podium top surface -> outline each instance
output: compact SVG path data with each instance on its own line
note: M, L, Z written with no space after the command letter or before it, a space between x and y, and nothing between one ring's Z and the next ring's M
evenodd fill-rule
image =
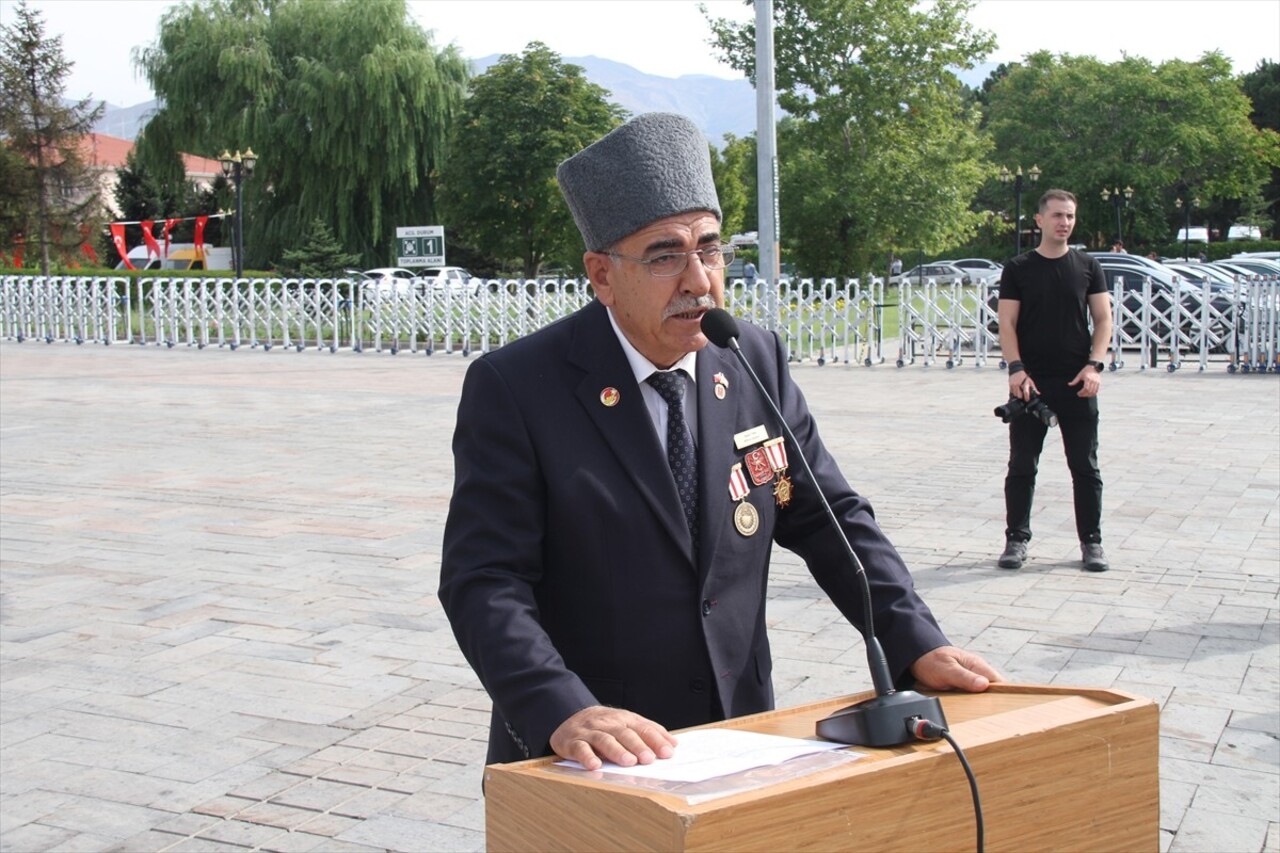
M1154 700L1117 690L995 683L985 693L935 692L942 703L949 730L967 751L982 745L1108 716L1131 712L1147 707L1155 715ZM875 695L868 692L713 723L695 728L728 728L789 737L816 739L815 728L817 721L840 709ZM920 761L937 755L940 742L921 742L886 748L850 747L862 757L856 761L806 775L804 779L778 783L783 787L813 783L828 775L850 776L884 770L884 762L896 763ZM486 767L487 784L510 773L520 777L554 779L559 784L617 788L619 783L591 774L557 766L555 756ZM716 801L690 805L681 798L658 791L632 791L687 813L718 807ZM750 798L760 792L748 792L732 795L731 799ZM941 741L941 748L950 749Z

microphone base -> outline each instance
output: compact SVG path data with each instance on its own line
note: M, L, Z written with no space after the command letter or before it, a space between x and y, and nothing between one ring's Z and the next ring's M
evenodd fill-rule
M908 720L915 717L925 718L946 729L947 725L940 701L935 697L925 696L913 691L899 691L889 694L877 696L836 711L816 724L816 735L831 741L869 747L888 747L916 741L915 736L909 731Z

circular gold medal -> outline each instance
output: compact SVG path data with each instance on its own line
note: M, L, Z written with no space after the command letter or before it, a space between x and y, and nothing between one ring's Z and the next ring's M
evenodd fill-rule
M734 523L737 530L743 536L752 536L759 528L759 514L755 507L749 502L744 500L738 503L734 511Z

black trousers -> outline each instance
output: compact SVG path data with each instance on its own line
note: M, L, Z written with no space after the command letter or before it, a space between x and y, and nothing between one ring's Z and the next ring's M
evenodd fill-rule
M1074 377L1035 377L1035 382L1045 403L1057 414L1067 463L1072 478L1075 518L1079 540L1083 543L1101 543L1101 509L1103 485L1097 459L1099 417L1097 397L1082 398L1076 395L1080 386L1071 387L1066 384ZM1036 417L1025 414L1009 423L1010 453L1004 489L1006 506L1006 538L1024 541L1031 540L1030 520L1038 465L1048 427Z

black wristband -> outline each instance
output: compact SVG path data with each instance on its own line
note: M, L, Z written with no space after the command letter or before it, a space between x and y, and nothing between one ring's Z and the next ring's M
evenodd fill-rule
M1025 370L1023 362L1019 360L1008 363L1008 371L1009 375L1013 375L1017 373Z

